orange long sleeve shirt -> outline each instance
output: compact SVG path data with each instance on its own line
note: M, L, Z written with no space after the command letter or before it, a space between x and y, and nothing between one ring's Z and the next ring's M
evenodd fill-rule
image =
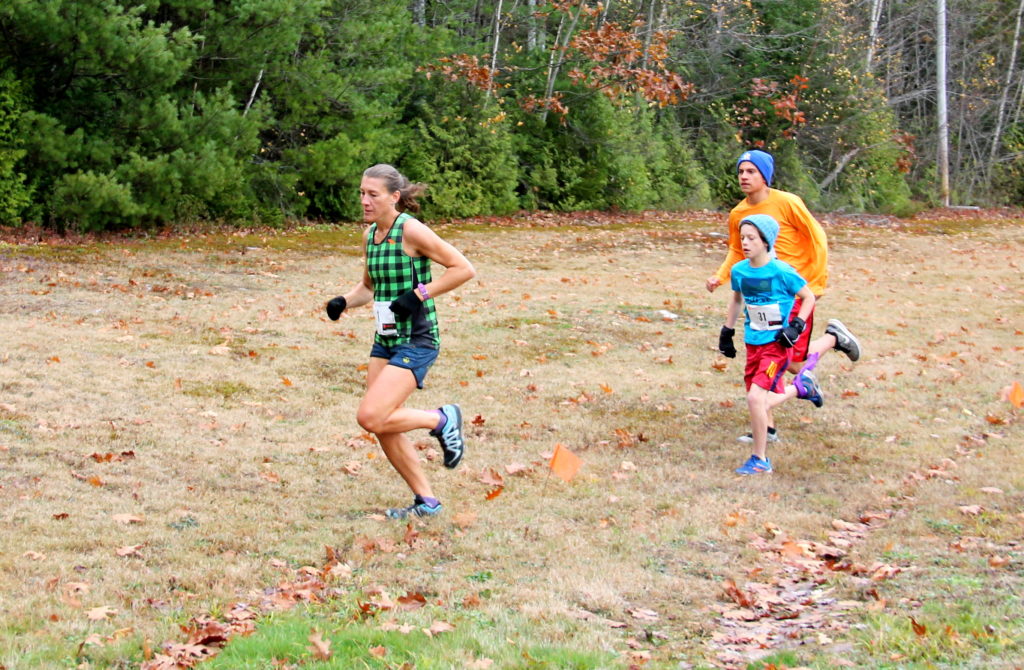
M715 275L728 286L732 265L744 259L739 233L739 225L744 217L754 214L769 214L779 222L780 230L775 246L777 257L794 267L807 282L815 296L820 297L825 293L828 276L828 256L827 239L824 229L809 211L801 198L791 193L770 188L768 198L756 205L750 205L745 198L731 210L728 221L729 241L728 254Z

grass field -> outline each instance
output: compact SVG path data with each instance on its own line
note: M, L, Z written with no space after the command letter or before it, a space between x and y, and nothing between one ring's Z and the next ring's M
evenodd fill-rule
M478 279L440 300L442 355L409 405L425 408L458 401L469 422L468 455L459 470L445 471L433 438L413 433L446 511L442 517L410 524L383 520L384 507L407 504L408 492L355 418L370 344L373 316L360 308L331 323L322 312L325 300L348 289L360 277L359 227L312 226L283 233L186 235L82 244L3 244L0 253L0 669L169 667L207 656L238 630L210 668L626 668L757 667L1024 668L1024 478L1021 412L1006 399L1005 388L1024 379L1024 221L958 219L881 225L829 224L831 287L817 309L818 331L838 316L860 336L865 355L858 364L831 353L818 366L827 404L792 401L777 414L783 443L768 446L776 473L746 480L732 473L748 454L735 436L748 431L740 357L729 362L714 350L728 295L702 288L724 254L722 217L706 214L556 225L438 226L477 266ZM559 442L585 462L569 484L549 474L546 460Z

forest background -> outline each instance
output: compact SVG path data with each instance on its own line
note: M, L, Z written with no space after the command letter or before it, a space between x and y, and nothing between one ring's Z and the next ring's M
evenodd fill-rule
M777 155L777 186L800 193L813 208L906 215L940 202L937 173L936 5L918 0L609 0L606 4L533 0L413 0L412 4L346 0L137 0L7 0L0 5L0 225L38 224L81 231L144 228L201 221L279 224L289 219L354 220L359 217L357 187L362 170L376 162L394 163L412 179L430 183L425 219L502 215L522 210L623 210L717 208L735 203L733 161L746 148L761 147ZM1014 205L1024 203L1024 88L1018 48L1022 2L950 0L946 9L951 193L953 204Z

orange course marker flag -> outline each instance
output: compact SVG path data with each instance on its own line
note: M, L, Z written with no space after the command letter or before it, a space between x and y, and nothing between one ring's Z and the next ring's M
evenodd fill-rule
M552 471L564 481L569 482L576 474L582 464L582 460L560 443L556 443L552 457L549 466Z
M1013 406L1018 409L1024 406L1024 389L1021 385L1020 382L1014 381L1008 399Z

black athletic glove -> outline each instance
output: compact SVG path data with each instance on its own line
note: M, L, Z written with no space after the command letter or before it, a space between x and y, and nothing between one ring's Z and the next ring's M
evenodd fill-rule
M788 325L780 330L775 337L775 341L785 348L790 348L795 345L799 337L804 331L806 327L804 320L798 317L793 317Z
M347 299L343 296L339 296L332 299L327 303L326 308L327 314L332 321L337 321L347 307Z
M720 330L719 342L718 346L720 353L729 358L735 358L737 353L736 349L733 342L733 338L735 334L735 329L724 326Z
M422 310L422 302L417 294L415 290L410 290L400 296L391 303L390 308L393 313L400 318L407 319L418 313Z

